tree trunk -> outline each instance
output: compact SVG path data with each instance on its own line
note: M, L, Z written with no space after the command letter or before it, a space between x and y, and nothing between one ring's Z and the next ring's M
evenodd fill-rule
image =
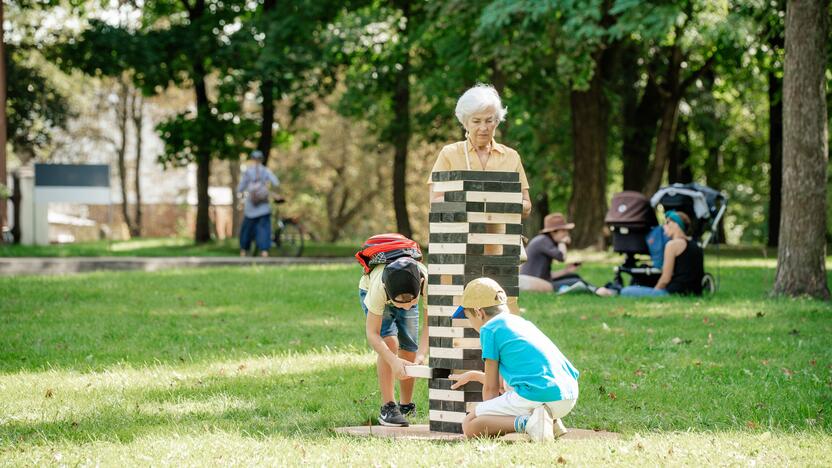
M829 17L828 12L829 0L813 1L791 1L787 3L784 76L783 85L783 153L782 208L776 278L773 293L793 296L806 295L828 300L830 296L825 268L826 246L826 211L828 152L828 134L825 84L826 48Z
M689 161L690 151L688 135L688 125L686 119L683 118L679 120L677 127L677 134L674 140L670 155L668 166L668 181L670 184L677 183L689 183L693 181L693 176Z
M770 189L768 219L768 246L777 247L779 240L779 231L781 211L781 202L783 143L783 125L782 80L774 70L769 70L768 75L769 122L769 152L770 174Z
M633 95L625 103L622 138L623 190L642 191L646 183L653 141L656 135L656 130L661 114L661 98L654 77L650 74L641 97L636 106L635 104L637 91L634 86L628 92Z
M393 188L393 202L398 233L412 239L412 233L407 209L406 186L406 181L408 146L411 132L410 115L410 89L409 85L410 67L409 48L406 46L402 59L401 68L395 74L395 87L393 96L394 120L392 127L392 141L394 148ZM402 11L404 18L410 18L410 4L408 0L397 2ZM401 33L406 39L407 35L406 30Z
M263 77L261 84L261 96L263 100L262 109L262 114L260 130L260 134L257 147L264 155L263 164L267 168L273 141L273 130L275 106L274 99L274 84L273 80ZM276 0L265 0L263 6L264 16L268 16L271 11L276 7Z
M604 94L602 72L603 50L596 54L595 71L588 90L584 91L572 91L570 96L573 148L573 168L572 191L568 207L570 221L576 225L572 233L573 247L584 248L590 246L603 247L603 222L606 210L608 110L608 103Z
M127 186L127 177L126 158L129 110L128 103L131 91L125 77L121 77L119 81L120 86L118 102L116 108L117 125L120 133L120 142L117 151L117 158L118 174L122 201L121 205L124 221L131 233L133 229L133 225L129 210L129 204Z
M643 190L644 195L650 196L657 191L662 182L663 175L668 164L671 149L674 143L678 116L679 100L675 95L664 100L660 126L656 139L655 152L654 158L646 181Z
M140 237L142 234L142 212L141 171L141 161L143 140L142 136L143 122L143 99L140 92L137 89L133 96L132 109L132 118L136 135L135 146L135 152L136 158L134 172L134 181L135 203L133 225L131 228L131 237Z

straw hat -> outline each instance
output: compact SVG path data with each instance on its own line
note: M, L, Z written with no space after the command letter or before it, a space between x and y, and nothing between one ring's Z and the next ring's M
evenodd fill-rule
M565 218L563 214L559 213L554 213L547 215L544 219L544 227L539 233L546 233L558 230L569 230L575 227L575 223L567 223Z

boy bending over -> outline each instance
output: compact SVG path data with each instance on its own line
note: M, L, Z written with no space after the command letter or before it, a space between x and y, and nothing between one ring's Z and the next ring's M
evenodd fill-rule
M424 363L428 345L428 327L423 325L421 336L419 332L419 313L418 302L426 283L427 269L423 264L409 257L401 257L388 264L377 265L367 274L362 276L359 285L359 298L366 317L365 330L368 342L377 353L377 372L382 401L378 422L385 426L408 426L409 422L404 416L415 413L415 403L412 402L414 379L406 376L404 366ZM395 378L400 380L400 404L396 403L394 393Z
M563 434L565 430L560 420L572 410L578 398L578 372L550 339L528 320L510 313L506 304L506 294L497 282L489 278L479 278L470 282L464 289L462 303L453 317L468 319L472 327L480 333L482 357L485 361L485 372L473 371L449 377L457 382L450 388L455 389L470 381L480 381L483 385L483 400L463 421L463 431L466 437L504 434L514 432L525 432L534 440L547 440ZM507 391L501 394L500 377L509 385Z

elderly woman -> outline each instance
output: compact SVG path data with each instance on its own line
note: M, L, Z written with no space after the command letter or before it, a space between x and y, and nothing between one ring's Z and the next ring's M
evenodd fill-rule
M479 84L466 91L458 100L455 111L455 115L466 131L466 139L446 146L441 150L431 172L460 170L518 172L523 196L523 218L531 212L531 203L529 195L529 185L518 152L495 141L494 136L499 123L505 119L507 109L503 107L497 91L491 85ZM431 186L431 200L441 200L443 196L442 192L434 193L430 178L428 182Z

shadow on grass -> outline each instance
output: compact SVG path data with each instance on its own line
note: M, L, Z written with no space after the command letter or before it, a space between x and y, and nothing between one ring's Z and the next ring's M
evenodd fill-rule
M234 432L253 437L266 437L274 434L293 435L327 435L332 427L366 424L377 416L377 395L374 366L346 365L336 370L309 371L276 377L252 375L218 376L184 381L169 389L152 389L128 388L115 402L110 398L94 399L89 407L76 410L60 407L61 403L55 400L44 400L43 412L47 414L70 413L57 421L7 421L0 426L0 446L27 443L49 443L60 441L83 443L93 440L110 440L125 443L156 433L175 432L181 434L203 432L207 430ZM426 403L421 399L420 406L425 409Z

